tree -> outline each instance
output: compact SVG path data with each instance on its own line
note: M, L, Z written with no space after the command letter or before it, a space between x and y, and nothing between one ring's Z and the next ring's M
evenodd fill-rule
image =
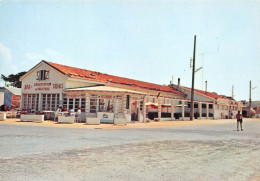
M11 74L7 76L6 76L2 74L1 73L1 78L6 82L10 82L13 87L21 88L21 82L19 81L20 77L27 73L28 72L20 72L16 74Z

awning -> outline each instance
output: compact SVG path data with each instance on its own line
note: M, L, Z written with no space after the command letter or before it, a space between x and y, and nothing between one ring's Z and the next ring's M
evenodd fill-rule
M153 108L158 108L158 103L147 102L145 105ZM171 104L161 104L161 106L162 108L171 107Z
M65 92L76 91L92 91L107 92L123 92L127 93L140 94L144 95L147 93L144 93L136 91L125 89L113 87L105 86L93 86L89 87L75 88L69 88L65 90Z

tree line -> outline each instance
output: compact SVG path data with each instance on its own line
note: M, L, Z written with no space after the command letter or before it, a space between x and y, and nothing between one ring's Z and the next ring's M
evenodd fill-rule
M26 71L22 71L24 72L20 72L16 74L11 74L7 76L6 76L2 74L1 75L1 79L2 79L6 82L4 83L8 82L12 85L11 86L19 88L21 88L21 81L19 81L20 77L27 73Z

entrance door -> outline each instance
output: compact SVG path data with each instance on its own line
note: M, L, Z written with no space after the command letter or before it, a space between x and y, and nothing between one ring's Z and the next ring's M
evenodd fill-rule
M131 121L138 121L138 113L139 115L138 102L136 101L132 101L131 104Z

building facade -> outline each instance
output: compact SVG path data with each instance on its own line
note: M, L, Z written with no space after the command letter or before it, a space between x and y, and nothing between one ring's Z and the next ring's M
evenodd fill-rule
M178 90L169 87L140 81L101 73L67 66L45 61L42 61L31 69L28 73L21 77L22 85L22 95L21 108L33 113L40 111L55 111L60 106L66 106L68 110L73 109L81 108L83 121L87 117L93 117L104 116L103 121L113 121L113 117L119 114L121 114L127 117L128 121L145 121L147 116L148 112L154 111L158 112L158 119L161 119L161 112L166 111L170 114L169 118L174 120L174 109L179 100L185 99L186 95Z
M194 113L198 112L198 108L196 111L196 108L202 106L202 113L200 114L205 115L201 117L204 117L218 119L226 119L235 118L236 115L239 110L242 114L243 103L241 102L236 101L232 98L216 94L216 93L194 89ZM189 88L184 86L172 85L172 87L173 87L187 95L187 99L191 99L191 88ZM207 102L205 103L201 103L202 105L197 101Z
M189 119L189 113L190 103L189 91L171 86L159 85L142 81L115 76L102 73L49 62L43 60L21 77L22 85L22 91L21 108L27 110L32 113L36 113L40 111L56 111L59 105L67 108L67 110L76 110L79 106L81 109L81 120L85 120L87 116L100 118L101 122L113 122L114 118L119 115L125 117L128 122L133 121L138 121L143 122L148 119L163 120L173 120L178 119L182 120ZM217 106L222 105L222 99L215 99L198 94L196 97L195 108L195 118L201 119L204 118L225 118L218 111Z

